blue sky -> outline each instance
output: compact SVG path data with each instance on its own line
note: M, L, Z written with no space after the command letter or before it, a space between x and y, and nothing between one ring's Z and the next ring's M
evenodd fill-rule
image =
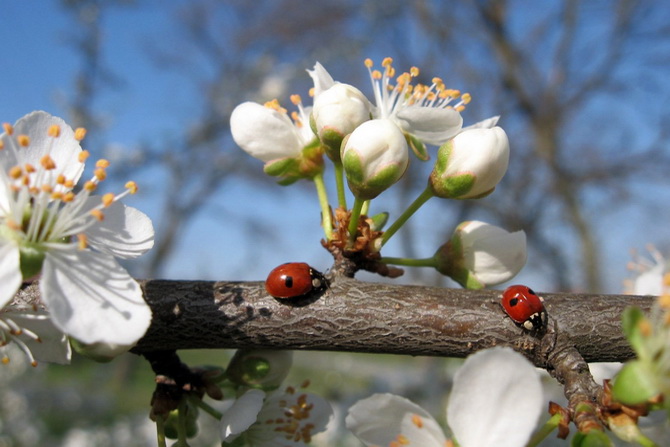
M315 194L310 186L260 190L248 181L227 182L224 197L205 208L187 228L165 275L172 278L261 279L275 265L299 257L322 269L330 264L329 256L318 244L321 232L317 222ZM118 8L105 15L105 63L122 79L118 89L105 88L95 106L109 116L108 126L102 137L106 142L130 150L141 141L163 141L181 126L189 126L191 115L198 111L193 83L186 83L180 75L156 68L147 53L157 36L163 36L173 13L160 3L147 2L138 8ZM0 121L12 122L32 110L42 109L64 117L63 100L73 89L73 76L80 63L77 53L66 45L72 21L64 16L58 2L39 2L39 8L29 2L5 2L0 17L0 39L3 43L5 65L0 73ZM609 292L617 292L624 277L629 248L643 249L645 243L653 242L663 247L670 246L670 240L665 231L668 214L663 201L647 210L633 205L615 208L609 218L600 222L598 236L612 241L603 256L607 265ZM160 173L147 171L144 178L134 178L142 189L129 203L140 208L156 220L159 209L156 202L166 199L162 193ZM240 225L240 217L249 216L249 203L261 211L259 220L275 219L276 228L283 228L280 240L259 240ZM541 290L546 282L540 277L523 273L517 280L534 283ZM668 197L668 188L644 191ZM386 253L391 256L398 254L399 248L390 243ZM421 247L425 257L433 254L431 247ZM94 155L100 157L100 147L89 147ZM247 250L249 243L261 246L256 250ZM628 104L626 110L635 110L636 104ZM430 202L427 207L441 207ZM642 181L637 189L646 188ZM98 144L101 139L90 139Z

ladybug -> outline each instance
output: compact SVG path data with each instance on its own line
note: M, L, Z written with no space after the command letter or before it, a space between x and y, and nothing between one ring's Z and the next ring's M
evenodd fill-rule
M293 262L280 265L272 270L269 274L265 282L265 287L267 292L274 297L280 299L289 299L301 297L317 291L323 290L326 286L327 282L322 273L313 268L306 263L300 262Z
M504 290L502 295L501 304L504 310L513 321L527 330L532 331L536 331L542 328L546 325L547 315L543 302L543 298L539 296L530 288L524 285L513 285Z

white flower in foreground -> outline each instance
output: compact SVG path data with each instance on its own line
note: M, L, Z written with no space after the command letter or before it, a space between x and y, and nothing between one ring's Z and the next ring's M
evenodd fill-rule
M522 447L528 441L540 414L543 404L542 390L539 375L535 369L524 357L508 348L493 348L470 355L456 374L447 410L448 423L461 447ZM389 394L377 394L353 404L345 421L347 426L366 446L399 446L406 445L426 447L445 447L447 439L439 425L425 410L405 398Z
M221 420L221 436L223 441L230 443L240 436L243 436L248 445L256 447L295 446L306 446L315 434L324 431L332 415L332 410L328 402L316 395L299 391L289 387L284 393L268 393L255 389L250 390L238 398L224 414Z
M356 128L343 142L341 153L341 158L350 189L357 198L368 200L377 196L401 178L408 166L408 148L406 140L402 132L392 121L385 119L376 119L365 122Z
M13 344L21 349L28 359L32 366L36 366L38 361L53 363L69 364L71 356L71 350L67 337L53 325L48 313L43 311L7 307L0 312L0 345L1 361L4 365L9 362L10 358L5 351L7 346Z
M328 89L337 83L332 77L322 64L316 62L312 70L307 69L308 74L312 79L314 85L312 95L315 98L319 96L322 92Z
M513 278L526 263L526 237L524 231L509 232L499 227L479 221L467 221L461 223L454 232L450 240L439 248L434 256L437 270L444 275L449 276L463 286L469 289L478 289L488 286L500 284Z
M322 143L326 144L328 157L334 160L339 160L341 144L344 137L352 132L361 124L370 119L370 104L366 97L356 88L347 84L337 83L331 87L315 97L312 113L312 121L314 129Z
M23 280L27 280L41 272L40 293L55 326L67 334L85 343L109 342L131 346L144 334L151 320L151 312L143 297L139 285L114 258L135 258L152 247L154 232L150 219L143 213L118 201L127 194L136 192L137 187L132 181L126 185L127 191L117 195L110 193L98 197L90 195L105 178L108 164L105 160L98 161L92 178L75 194L74 189L84 169L84 161L89 154L78 145L84 134L83 129L73 130L61 119L40 111L24 116L13 126L5 124L5 132L0 135L0 276L0 305L6 304L16 292Z
M461 94L458 90L448 89L440 78L433 78L431 86L420 84L413 85L411 80L419 75L419 69L414 67L408 72L403 73L396 77L391 58L385 58L382 64L384 71L372 70L373 63L370 59L366 59L365 64L369 71L375 97L376 107L373 111L374 118L382 118L391 119L406 133L427 144L440 145L457 134L462 129L462 118L460 112L470 100L470 94ZM427 155L422 148L413 147L419 157L427 159Z
M521 355L509 348L498 347L478 352L468 357L462 367L456 372L447 408L447 418L448 424L461 447L522 447L526 444L535 428L544 404L542 386L537 369Z
M263 105L252 102L245 102L236 106L231 115L230 122L232 136L236 143L248 154L267 163L278 159L298 157L305 146L309 144L316 138L308 125L309 113L300 105L298 114L294 115L296 119L292 120L288 115L286 109L281 108L276 101L271 101Z
M509 161L509 142L506 134L501 127L483 128L476 127L461 132L456 137L442 145L438 151L436 163L429 179L429 185L436 196L444 198L465 199L481 198L488 195L492 192L503 177L507 170Z

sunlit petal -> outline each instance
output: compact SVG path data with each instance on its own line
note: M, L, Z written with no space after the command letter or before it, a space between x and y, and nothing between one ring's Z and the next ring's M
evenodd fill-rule
M16 293L22 282L22 276L20 270L20 264L19 249L16 243L0 238L0 308L4 307L12 298Z

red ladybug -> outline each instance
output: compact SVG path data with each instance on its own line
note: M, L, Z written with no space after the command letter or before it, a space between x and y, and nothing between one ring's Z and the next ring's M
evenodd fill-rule
M322 274L305 263L299 262L293 262L280 265L270 272L265 282L266 291L275 298L286 299L301 297L316 291L322 290L326 285L326 280Z
M535 331L545 327L547 316L542 297L538 296L532 289L524 285L512 285L505 290L502 295L501 304L504 310L513 321L530 331Z

